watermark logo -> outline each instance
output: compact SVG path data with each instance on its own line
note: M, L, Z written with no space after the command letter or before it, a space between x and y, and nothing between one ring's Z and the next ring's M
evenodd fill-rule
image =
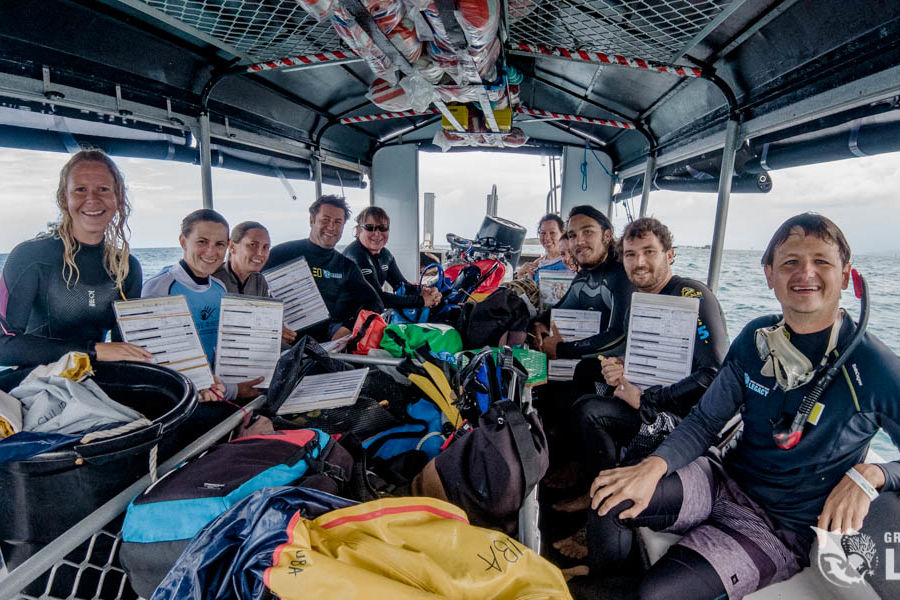
M816 565L824 578L830 583L838 587L847 588L864 584L871 578L879 564L876 544L872 537L862 532L853 534L843 535L836 532L828 532L814 526L818 540L818 546L816 554Z

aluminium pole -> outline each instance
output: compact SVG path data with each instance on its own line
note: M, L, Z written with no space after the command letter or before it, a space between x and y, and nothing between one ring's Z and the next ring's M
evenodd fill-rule
M314 160L314 175L315 197L315 201L322 196L322 158L317 155Z
M734 158L740 142L739 132L741 124L737 118L732 117L727 123L718 188L718 198L713 238L711 246L707 285L714 294L718 291L719 279L724 248L724 242L734 167Z
M648 155L643 182L639 217L646 217L649 204L650 194L656 169L656 153L651 151Z
M211 152L210 119L208 110L200 113L200 134L199 145L201 165L201 181L203 208L209 209L213 208L211 169Z

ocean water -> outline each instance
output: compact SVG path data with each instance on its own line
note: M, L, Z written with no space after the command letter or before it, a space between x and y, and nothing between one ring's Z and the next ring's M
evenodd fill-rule
M768 290L760 263L761 251L725 250L719 288L717 295L725 314L729 335L733 338L739 333L746 323L757 316L779 312L779 306L772 292ZM854 266L868 280L871 310L868 328L894 352L900 354L900 284L900 262L893 256L854 256ZM706 282L709 256L709 249L677 247L673 272ZM175 263L182 257L181 248L139 248L132 251L141 262L145 280L157 274L162 267ZM900 454L885 434L879 434L874 443L874 448L885 457L898 458ZM856 319L859 314L859 302L850 290L846 290L841 304ZM538 253L540 247L525 247L524 252ZM7 254L0 254L0 268L5 262Z

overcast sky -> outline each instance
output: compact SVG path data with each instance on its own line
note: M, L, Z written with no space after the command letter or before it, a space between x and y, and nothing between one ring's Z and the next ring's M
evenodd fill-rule
M843 229L856 253L900 254L900 152L772 172L773 190L767 194L732 194L726 242L727 248L762 249L778 224L791 215L810 209L830 217ZM489 153L434 154L420 153L420 194L427 191L436 193L436 240L443 241L448 231L471 238L484 216L485 198L494 183L499 187L499 215L527 226L530 236L536 235L536 223L544 211L547 192L550 188L547 161L538 156ZM134 210L130 220L133 248L177 246L178 225L182 217L201 205L199 168L181 163L125 158L116 159L124 174ZM62 154L0 148L0 252L9 252L13 246L43 230L47 222L58 218L53 198L60 169L68 157ZM300 199L293 201L279 179L213 169L215 207L233 224L247 219L262 221L270 230L274 243L307 236L309 230L307 209L314 192L310 182L290 182ZM715 195L656 191L651 195L650 212L671 226L677 244L702 246L711 242L716 200ZM355 213L369 203L369 190L345 190ZM613 219L619 230L627 219L620 204ZM327 193L340 193L340 188L325 187ZM353 239L347 227L344 243ZM640 199L632 200L636 212Z

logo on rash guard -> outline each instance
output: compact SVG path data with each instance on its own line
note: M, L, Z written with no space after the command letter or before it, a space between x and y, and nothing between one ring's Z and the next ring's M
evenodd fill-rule
M200 315L202 320L207 320L215 313L216 307L211 305L205 307L200 311Z
M763 396L767 396L770 390L764 386L752 380L749 375L745 372L744 379L746 388L754 392Z
M88 306L91 307L96 307L96 303L95 290L88 290Z

